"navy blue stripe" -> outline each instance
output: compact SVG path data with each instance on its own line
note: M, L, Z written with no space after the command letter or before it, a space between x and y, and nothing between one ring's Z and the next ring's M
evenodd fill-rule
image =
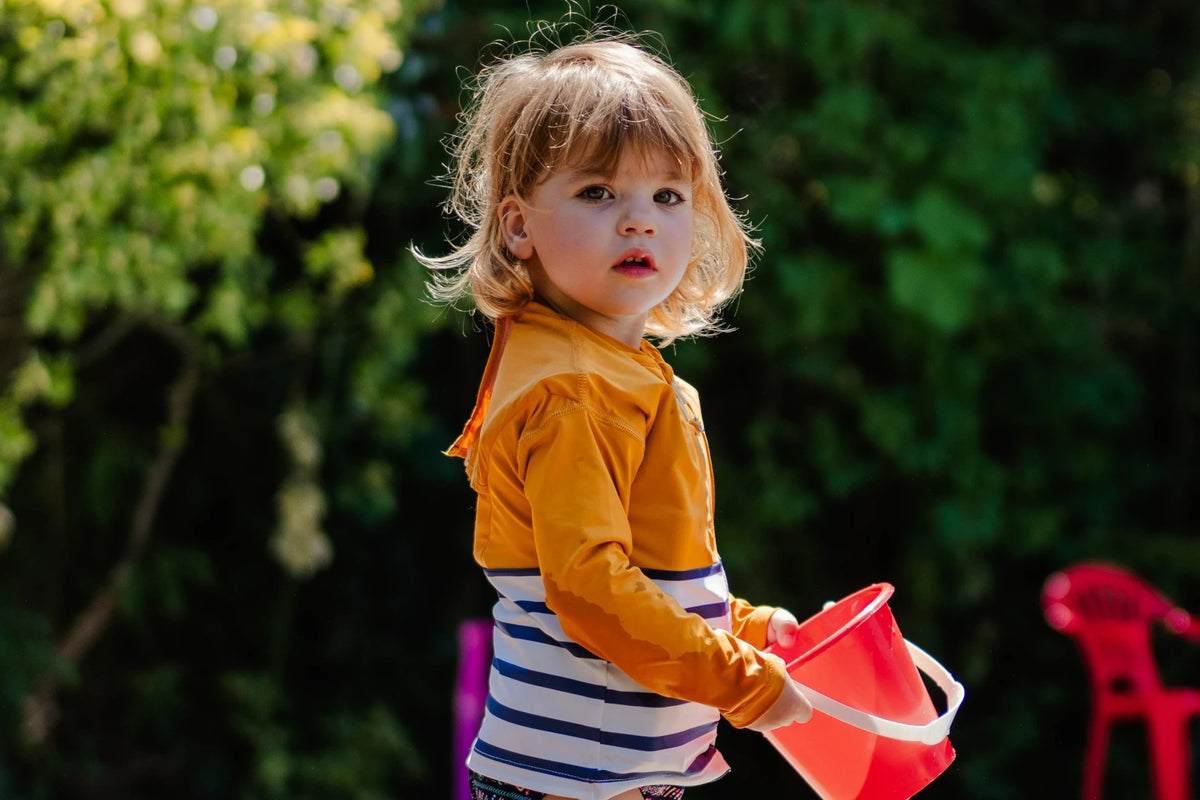
M730 610L730 605L727 601L719 602L686 608L685 611L696 614L705 619L718 619L724 617Z
M723 601L698 606L688 607L685 611L696 614L706 619L719 619L729 612L729 603ZM500 596L508 600L525 612L533 614L554 614L553 610L544 602L530 600L516 601L501 594Z
M663 569L641 568L641 571L649 577L659 580L680 581L707 577L723 572L722 562L718 562L713 565L685 570L669 570ZM483 569L485 576L492 577L531 577L540 575L540 570L534 566L533 568L525 568Z
M690 775L702 772L718 753L716 746L710 746L707 750L695 758L685 771L685 774ZM727 774L727 771L721 775Z
M525 683L594 699L603 699L605 692L603 686L526 669L497 658L492 663L499 674L510 679Z
M559 776L590 783L608 783L620 781L636 781L644 784L667 780L675 776L661 772L620 773L593 768L587 768L528 755L497 747L479 738L474 745L474 750L485 757L535 772ZM717 754L716 748L710 746L706 751L696 758L688 768L685 775L700 774Z
M608 689L604 686L527 669L497 658L492 662L498 673L507 678L520 682L593 699L602 700L612 704L629 706L662 708L684 705L687 701L670 698L651 692L617 691Z
M688 580L710 576L722 572L723 568L721 561L711 565L685 570L676 570L641 568L642 572L651 578L666 580ZM492 577L532 577L540 575L540 570L536 567L529 568L511 568L483 569L485 576Z
M489 714L498 719L518 726L601 743L599 744L646 752L669 749L686 744L716 731L718 725L716 721L675 733L659 736L646 736L605 731L588 726L542 716L506 707L489 695L486 706Z
M709 566L681 571L643 568L642 572L654 580L683 581L707 577L721 573L723 569L722 564L719 562Z
M605 732L600 739L602 744L612 746L645 751L669 749L683 745L717 732L718 722L715 721L672 734L660 736L646 736Z
M524 611L531 613L554 614L547 604L543 602L527 600L521 601L513 601L509 598L504 599L508 599Z
M554 613L544 601L530 600L516 600L497 588L497 597L502 602L508 602L513 604L522 610L528 613L539 613L552 614Z
M573 655L579 658L597 659L597 657L585 648L573 642L560 642L539 628L504 623L497 621L496 625L502 632L512 638L543 644L547 644L564 648Z
M604 698L608 704L653 708L665 708L686 705L688 701L668 697L651 692L644 692L609 690Z
M504 706L489 695L486 704L488 713L498 719L523 727L596 742L600 740L600 731L592 727L524 712Z

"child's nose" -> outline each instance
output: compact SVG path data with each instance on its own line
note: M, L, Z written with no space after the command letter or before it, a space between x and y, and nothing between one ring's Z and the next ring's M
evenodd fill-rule
M655 235L655 229L649 204L638 202L631 202L626 206L618 227L623 235Z

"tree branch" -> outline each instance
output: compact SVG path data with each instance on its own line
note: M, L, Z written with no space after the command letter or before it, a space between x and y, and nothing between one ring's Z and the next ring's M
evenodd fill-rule
M194 398L200 379L199 348L185 330L175 328L167 338L178 346L183 356L183 363L179 374L167 392L167 420L157 456L146 474L140 496L134 510L124 551L120 559L111 569L103 585L76 619L58 646L59 656L65 660L77 664L99 639L109 625L119 597L151 538L154 523L173 470L186 443L186 433ZM49 676L40 685L36 693L26 698L23 705L23 731L29 742L40 745L47 740L57 721L57 696L60 680ZM159 323L155 328L160 328L167 323Z

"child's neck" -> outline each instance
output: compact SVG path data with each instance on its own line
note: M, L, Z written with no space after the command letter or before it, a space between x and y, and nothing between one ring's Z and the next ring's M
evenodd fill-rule
M535 292L533 299L537 302L593 331L615 340L634 350L640 350L643 339L644 322L639 324L621 325L619 320L600 319L614 324L594 324L592 318L573 313L567 305L550 299L543 292Z

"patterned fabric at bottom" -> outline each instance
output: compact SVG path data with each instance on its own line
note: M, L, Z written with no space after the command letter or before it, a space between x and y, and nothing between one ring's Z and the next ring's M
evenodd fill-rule
M526 789L481 775L472 771L470 775L471 800L542 800L546 797L544 793ZM683 800L684 788L668 785L654 785L640 788L644 800Z

